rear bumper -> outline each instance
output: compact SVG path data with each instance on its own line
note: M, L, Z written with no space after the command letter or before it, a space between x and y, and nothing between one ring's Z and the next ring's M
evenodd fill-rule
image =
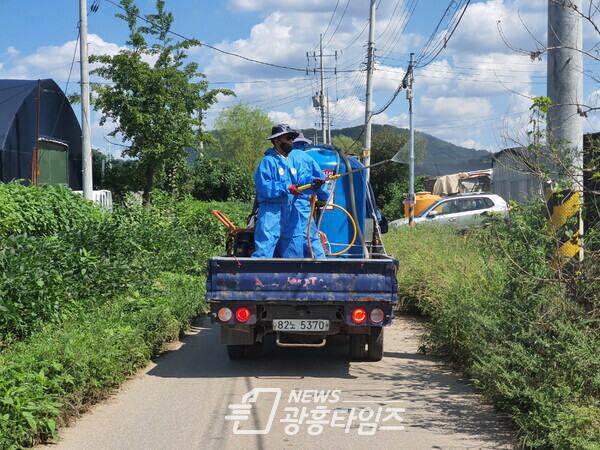
M210 304L210 315L213 323L229 326L261 326L268 330L272 328L272 320L277 319L321 319L328 320L331 324L330 329L349 327L387 326L391 325L394 313L392 304L383 302L353 302L324 304L311 302L287 304L274 304L270 303L258 304L254 302L224 301L214 302ZM362 323L355 323L350 316L356 308L363 308L368 318ZM235 316L235 311L242 307L248 308L251 314L249 320L244 322L238 321ZM232 312L231 320L225 321L219 320L218 313L221 308L229 308ZM370 320L370 313L377 308L383 311L384 317L381 322L374 322Z

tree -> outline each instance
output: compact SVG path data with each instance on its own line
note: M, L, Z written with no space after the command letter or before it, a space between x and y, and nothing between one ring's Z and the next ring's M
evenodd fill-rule
M191 195L195 198L202 201L223 201L238 200L248 202L253 200L255 192L253 178L253 173L232 161L220 158L206 156L195 163L191 171L190 180L192 184Z
M157 173L166 171L170 173L177 170L188 153L186 148L198 146L203 137L198 132L202 123L201 112L217 101L217 94L234 94L226 89L207 90L208 82L204 80L193 82L194 79L204 78L203 74L197 72L198 65L194 63L183 64L187 57L185 50L200 44L196 39L175 42L169 37L173 16L164 10L165 0L156 0L156 14L144 16L147 26L138 26L139 10L132 0L120 0L126 13L115 15L127 22L130 32L127 49L122 50L116 55L91 56L90 61L102 64L91 72L111 82L110 84L93 84L93 90L95 94L94 109L102 111L101 126L110 118L117 126L109 135L114 136L121 135L123 142L129 143L123 154L137 159L145 177L143 199L148 204ZM148 43L145 36L154 40L152 44Z
M408 134L399 134L391 127L385 127L373 134L372 145L372 164L388 159L395 158L403 163L391 162L373 168L370 172L370 179L376 198L380 204L384 214L388 215L390 220L400 217L403 210L403 194L408 192L408 150ZM424 156L426 141L422 138L417 138L415 142L415 161L418 162ZM416 190L423 186L419 185Z
M94 189L106 189L111 191L114 203L123 203L128 193L141 191L144 184L144 179L138 168L139 161L132 159L125 160L115 158L109 155L102 154L100 151L93 150L93 171Z
M343 135L332 136L332 145L338 148L344 152L348 154L360 154L362 147L362 143L355 140L347 136Z
M215 122L215 133L220 141L221 149L221 156L225 159L232 161L249 171L253 172L263 155L264 150L271 145L268 140L273 123L266 114L256 108L252 108L246 105L239 104L232 107L224 109L217 118Z

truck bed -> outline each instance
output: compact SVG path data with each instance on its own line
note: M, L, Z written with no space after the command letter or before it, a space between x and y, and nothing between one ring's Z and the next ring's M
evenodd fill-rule
M302 302L334 303L341 302L384 302L393 304L397 302L397 277L398 261L390 256L379 259L325 259L321 260L307 259L213 257L208 260L207 297L208 302L226 302L238 300L248 302L281 302L285 303Z

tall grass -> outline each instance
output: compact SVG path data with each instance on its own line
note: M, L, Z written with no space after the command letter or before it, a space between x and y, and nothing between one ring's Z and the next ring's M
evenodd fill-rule
M522 241L514 222L499 225L493 229L460 235L450 228L428 226L393 229L385 238L386 248L400 260L399 295L404 310L416 310L429 317L423 350L448 359L462 369L482 392L500 409L509 414L518 429L522 445L534 448L596 448L600 438L600 340L595 322L588 320L587 312L556 279L547 261ZM545 239L541 230L531 236L529 227L526 240Z

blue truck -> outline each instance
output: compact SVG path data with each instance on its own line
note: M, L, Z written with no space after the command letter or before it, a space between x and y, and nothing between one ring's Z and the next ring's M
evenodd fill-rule
M226 344L229 357L235 359L260 356L266 336L273 335L279 347L323 347L331 335L348 335L349 359L379 361L383 355L384 328L392 323L397 297L397 279L398 261L386 253L381 238L388 226L377 210L374 198L362 164L355 158L346 156L333 146L309 146L305 151L315 159L329 179L330 198L318 211L318 228L323 240L327 255L326 259L252 258L253 228L237 229L231 226L225 255L208 259L207 294L212 322L220 325L222 343Z

